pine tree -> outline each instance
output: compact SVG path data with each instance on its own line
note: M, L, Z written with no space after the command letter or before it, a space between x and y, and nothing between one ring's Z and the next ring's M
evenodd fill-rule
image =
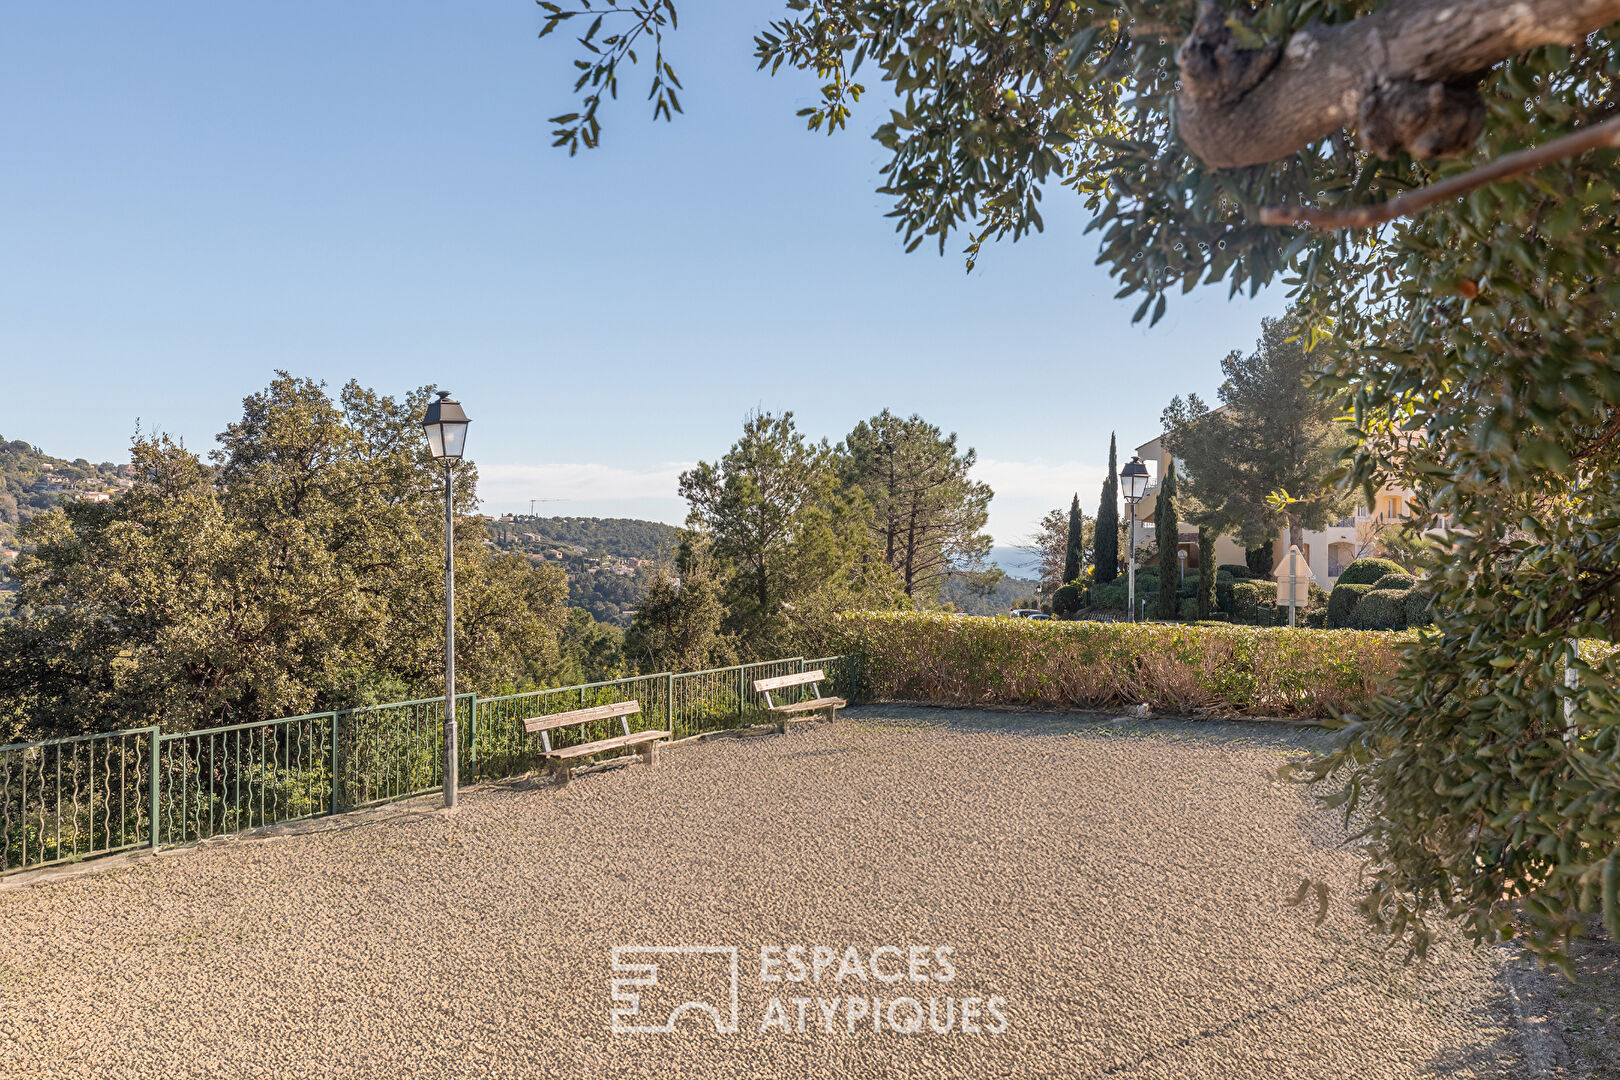
M1063 575L1063 583L1067 584L1079 577L1083 560L1084 539L1083 532L1083 516L1078 503L1078 494L1074 493L1069 513L1066 552Z
M1174 619L1178 616L1179 602L1177 593L1178 577L1178 551L1179 525L1175 507L1176 477L1173 457L1167 461L1164 477L1157 496L1154 513L1155 533L1158 548L1160 585L1158 594L1157 615L1164 619Z
M1095 583L1100 584L1112 582L1119 574L1119 531L1117 457L1115 437L1111 432L1107 474L1104 481L1096 524L1094 545Z

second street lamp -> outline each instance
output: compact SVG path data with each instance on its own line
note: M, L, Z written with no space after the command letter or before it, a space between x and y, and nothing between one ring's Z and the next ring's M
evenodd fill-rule
M1136 516L1136 505L1145 494L1149 480L1148 469L1138 456L1133 455L1132 459L1121 469L1120 474L1122 492L1129 509L1128 547L1127 552L1128 582L1128 605L1131 623L1138 619L1135 604L1135 546L1134 539Z
M448 808L456 807L459 783L459 745L456 715L455 666L454 558L453 537L453 465L462 458L469 419L448 391L440 391L438 400L430 403L421 423L427 436L431 455L444 466L445 524L445 681L445 756L443 774L444 805Z

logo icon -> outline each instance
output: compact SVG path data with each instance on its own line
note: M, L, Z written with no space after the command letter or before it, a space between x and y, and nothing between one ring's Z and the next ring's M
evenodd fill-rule
M649 1034L674 1032L677 1021L689 1011L705 1013L712 1019L717 1034L736 1034L739 1024L739 960L736 946L614 946L611 950L611 971L624 974L610 981L612 1029L615 1034ZM716 989L723 978L726 982L725 992L718 996L700 991ZM661 1012L661 999L678 1002L666 1012ZM643 997L650 998L648 1016L642 1013ZM662 1023L652 1022L659 1014L665 1018Z

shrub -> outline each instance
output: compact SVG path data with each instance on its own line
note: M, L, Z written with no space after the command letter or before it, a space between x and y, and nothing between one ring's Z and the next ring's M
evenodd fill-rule
M1411 588L1417 584L1417 580L1413 575L1403 572L1386 574L1374 584L1374 589L1398 589L1403 590Z
M1094 585L1091 590L1091 602L1094 607L1102 609L1123 611L1126 607L1127 587L1126 582L1121 578L1109 583Z
M1256 576L1248 566L1243 564L1221 564L1217 567L1219 576L1239 580L1250 579Z
M1326 627L1330 629L1342 628L1349 625L1349 618L1363 595L1372 589L1371 584L1345 584L1341 576L1340 583L1335 586L1330 595L1326 611Z
M1276 583L1253 579L1235 583L1232 589L1231 613L1234 621L1250 625L1274 625L1276 621Z
M920 612L845 612L833 618L833 640L815 643L831 652L861 652L864 690L877 699L972 705L988 704L1099 708L1146 702L1154 708L1178 713L1200 706L1228 715L1323 716L1353 708L1377 692L1397 663L1402 640L1385 634L1213 625L1037 622Z
M1079 610L1083 603L1083 595L1081 589L1071 583L1062 587L1053 595L1051 604L1053 613L1060 618L1066 618Z
M1404 629L1406 625L1405 606L1408 590L1375 588L1362 595L1350 614L1350 628L1362 630L1395 630Z
M1185 598L1180 601L1179 612L1179 617L1183 620L1191 621L1198 619L1198 602L1196 598Z
M1339 585L1375 585L1385 574L1405 574L1405 569L1391 560L1380 558L1361 558L1353 561L1336 580Z
M1407 627L1427 626L1433 622L1432 598L1415 586L1407 591L1405 602L1405 623Z

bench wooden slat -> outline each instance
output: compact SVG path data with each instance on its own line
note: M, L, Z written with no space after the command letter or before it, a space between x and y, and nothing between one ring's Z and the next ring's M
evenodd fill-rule
M592 755L598 753L666 738L671 734L667 731L645 731L554 750L542 756L550 759L565 760Z
M757 680L753 681L753 687L756 692L763 692L815 682L824 681L826 677L823 671L818 669L795 674Z
M530 733L553 730L557 728L639 713L642 709L638 700L632 700L525 719L523 723L526 731Z
M848 704L844 699L836 697L826 697L804 702L774 706L771 711L788 713L802 711L807 711L830 707L839 708L844 707Z

